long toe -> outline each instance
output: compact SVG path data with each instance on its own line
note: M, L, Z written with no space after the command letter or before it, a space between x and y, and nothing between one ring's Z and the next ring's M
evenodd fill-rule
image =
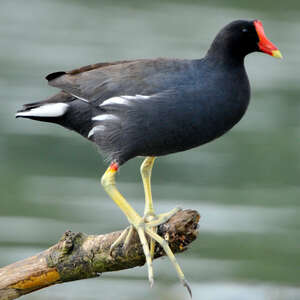
M176 207L169 212L153 216L151 221L146 221L146 226L147 228L156 227L166 222L179 211L182 209L180 207ZM147 216L144 216L144 219L148 220Z
M174 267L176 271L180 281L183 285L185 287L186 287L191 297L192 294L189 285L185 279L184 273L182 271L172 251L169 246L167 241L157 234L158 233L153 232L151 228L146 228L146 233L160 245L164 250L166 254L170 260Z
M110 249L109 254L112 258L113 254L114 250L116 250L121 244L122 246L122 251L124 255L126 255L128 250L128 246L132 237L132 234L134 229L132 225L130 225L130 226L123 230L123 231L121 234L114 242L111 246Z
M141 245L142 243L143 250L145 257L147 265L148 271L148 277L150 285L152 288L154 281L154 277L153 273L152 260L150 252L148 243L146 238L144 226L138 226L136 229L138 233L140 239Z

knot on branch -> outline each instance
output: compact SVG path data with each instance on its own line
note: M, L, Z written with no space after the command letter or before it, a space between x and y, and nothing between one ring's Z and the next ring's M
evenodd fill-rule
M93 256L92 252L87 250L83 246L88 237L89 236L81 232L75 233L68 230L63 235L59 241L52 249L49 254L47 258L47 262L50 267L55 267L58 271L62 280L63 281L67 281L74 280L74 278L87 278L94 277L98 275L93 269L92 262Z
M198 223L200 219L200 215L196 211L192 210L183 210L171 217L167 222L163 224L158 227L158 234L168 241L171 249L174 253L178 252L182 252L188 249L188 245L196 239L198 233L197 229L198 227ZM154 253L160 256L164 255L163 250L158 244Z
M69 230L67 230L60 239L59 242L59 246L61 253L61 257L62 257L66 254L70 253L73 249L76 242L77 242L77 244L82 241L83 237L83 234L81 233L74 233Z

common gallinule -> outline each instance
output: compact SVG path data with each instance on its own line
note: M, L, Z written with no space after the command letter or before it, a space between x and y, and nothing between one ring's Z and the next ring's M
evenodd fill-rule
M153 284L152 258L155 240L161 245L173 264L182 283L190 290L182 272L167 242L157 235L155 228L173 215L177 209L161 215L155 215L152 202L150 179L155 157L186 150L209 142L222 135L234 126L244 115L250 99L250 87L244 65L244 56L257 50L281 59L280 51L266 38L262 24L259 20L250 21L238 20L226 25L217 35L204 58L191 60L185 59L143 59L94 64L67 72L57 72L49 74L46 78L51 86L59 88L60 92L43 101L26 104L15 116L55 123L77 132L97 145L111 164L103 176L101 182L105 190L125 214L131 226L126 229L112 247L111 251L124 240L124 249L128 243L133 229L137 231L142 244L148 268L149 282ZM145 209L143 217L139 216L119 192L115 185L115 175L120 166L130 159L138 156L146 157L141 166L141 172L145 194ZM145 235L151 238L150 249Z

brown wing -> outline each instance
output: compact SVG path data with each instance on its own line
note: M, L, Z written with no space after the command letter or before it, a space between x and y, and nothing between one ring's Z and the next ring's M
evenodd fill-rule
M49 85L55 87L59 88L66 92L79 98L81 98L87 101L91 101L95 100L99 98L99 92L103 92L105 90L105 86L109 85L109 82L114 81L120 71L120 69L128 65L136 62L141 60L123 60L125 61L107 62L103 62L89 65L85 66L65 72L66 71L61 71L52 73L46 76Z

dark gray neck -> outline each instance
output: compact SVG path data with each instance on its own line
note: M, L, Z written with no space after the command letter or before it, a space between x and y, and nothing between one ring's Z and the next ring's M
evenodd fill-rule
M205 58L210 61L213 62L218 65L222 65L230 67L237 66L243 66L244 64L244 59L246 55L246 53L244 53L238 48L227 45L227 41L219 38L218 38L213 41L213 42L207 53Z

